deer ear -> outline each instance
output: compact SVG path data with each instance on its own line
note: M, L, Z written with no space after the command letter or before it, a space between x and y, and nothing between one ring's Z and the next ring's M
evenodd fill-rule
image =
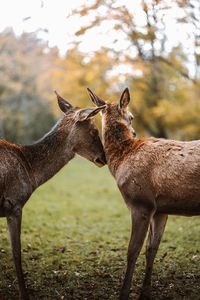
M65 113L67 113L69 109L73 108L72 107L72 105L67 101L60 96L57 92L58 91L55 91L56 97L57 95L58 104L61 110Z
M129 90L127 87L123 92L120 99L119 104L119 108L122 109L126 108L128 105L130 101L130 95Z
M101 99L96 95L88 88L87 89L88 93L92 101L96 106L101 107L99 106L104 106L106 104L105 101L104 101Z
M81 122L93 117L106 107L106 105L96 108L88 108L80 110L77 115L77 121L81 121Z

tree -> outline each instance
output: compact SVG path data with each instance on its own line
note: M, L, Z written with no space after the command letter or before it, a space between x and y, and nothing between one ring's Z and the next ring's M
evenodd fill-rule
M48 98L50 91L50 85L45 86L46 94L40 84L42 78L50 65L50 53L46 53L46 45L39 40L37 38L35 34L24 34L19 37L15 36L11 29L6 29L0 36L0 88L1 132L1 136L11 141L20 142L24 142L33 141L50 128L53 122L54 118Z
M101 51L96 53L92 56L87 59L83 53L74 48L67 52L66 57L60 57L57 61L56 66L53 71L51 75L52 82L52 86L55 86L61 94L75 105L83 107L84 106L91 106L92 104L88 96L85 88L90 87L95 90L96 93L108 96L108 93L113 84L117 83L117 79L108 72L112 70L113 65L113 61L108 52L104 49Z
M200 20L199 16L200 8L200 1L198 0L178 0L177 2L179 6L183 9L184 13L183 17L180 20L183 24L187 26L188 23L190 25L190 29L189 33L190 37L193 41L190 51L190 55L192 54L194 69L194 76L196 80L199 84L200 78Z
M140 128L153 135L159 137L164 137L173 136L173 132L167 129L168 122L166 120L161 106L165 103L165 108L173 103L174 106L179 102L178 95L183 99L192 93L182 94L180 90L184 84L189 90L197 88L198 84L198 78L192 77L187 67L191 65L192 61L188 61L182 40L175 45L170 44L170 37L167 33L167 25L169 21L173 22L175 29L180 27L183 22L188 26L184 29L187 34L191 28L191 18L195 20L197 28L196 13L198 7L193 5L195 1L164 1L156 0L135 2L130 7L128 4L124 5L117 1L105 1L97 0L91 3L85 3L72 13L83 19L83 24L80 29L76 33L77 37L77 41L80 45L84 36L90 31L95 31L95 28L108 28L108 35L111 30L115 33L109 36L114 39L108 45L109 51L115 59L115 64L124 64L132 66L132 71L127 73L127 79L122 82L131 86L135 94L135 98L136 107L133 107L140 119ZM190 54L194 56L194 51L191 49L194 45L194 39L190 39ZM190 4L190 17L187 16L186 9ZM151 122L149 122L149 115L151 115ZM186 105L185 100L182 104ZM172 13L176 10L176 14ZM140 90L136 91L138 87Z

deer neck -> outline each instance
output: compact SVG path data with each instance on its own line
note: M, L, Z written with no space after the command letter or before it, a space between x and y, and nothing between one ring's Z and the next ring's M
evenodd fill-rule
M103 125L103 136L105 153L108 166L111 172L114 176L118 168L124 160L126 160L133 151L138 148L139 145L143 143L143 141L135 138L133 137L131 132L129 128L123 123L112 120L106 120Z
M57 124L52 130L41 139L37 142L31 145L25 146L23 151L30 168L35 187L35 188L39 186L55 175L60 169L72 159L75 155L71 141L70 136L70 123L68 128L68 132L66 132L66 128L62 130L62 127Z
M128 128L124 124L114 121L116 122L111 122L107 120L104 124L103 129L103 136L104 146L107 163L111 171L111 173L113 173L113 169L115 170L122 160L127 151L127 147L132 141L133 140L131 136Z

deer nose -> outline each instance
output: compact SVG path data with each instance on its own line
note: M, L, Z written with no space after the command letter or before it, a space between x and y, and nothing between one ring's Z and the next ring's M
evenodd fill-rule
M106 161L105 154L102 155L94 159L94 163L99 167L101 167L105 165L106 163Z
M136 133L134 129L132 129L132 133L133 137L136 137Z

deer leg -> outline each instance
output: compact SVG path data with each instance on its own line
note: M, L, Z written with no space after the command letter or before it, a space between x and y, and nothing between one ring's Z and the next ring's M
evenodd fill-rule
M163 214L155 214L152 219L150 225L146 248L146 269L145 276L143 284L142 291L140 298L141 299L146 299L150 298L151 286L151 278L154 260L159 247L160 242L164 231L168 216L169 215Z
M21 260L21 242L20 238L21 230L21 226L22 212L21 208L18 208L15 212L15 213L8 216L7 218L7 222L10 235L11 244L14 262L16 270L17 277L19 285L20 299L23 300L28 300L29 298L26 289L25 284L22 267Z
M140 207L141 208L131 208L132 227L131 236L128 249L127 262L127 267L125 276L123 284L120 295L120 300L128 300L129 298L130 290L135 264L141 250L148 228L152 214L152 211L150 211L144 208Z

